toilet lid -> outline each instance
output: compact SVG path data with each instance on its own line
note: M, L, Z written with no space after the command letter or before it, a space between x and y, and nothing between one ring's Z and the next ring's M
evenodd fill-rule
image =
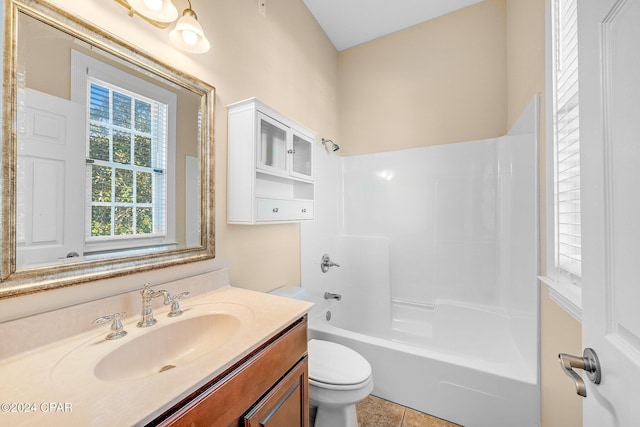
M328 384L341 385L349 385L362 383L368 379L371 375L371 367L367 360L354 350L336 343L320 340L313 339L308 342L309 364L309 378L315 381Z

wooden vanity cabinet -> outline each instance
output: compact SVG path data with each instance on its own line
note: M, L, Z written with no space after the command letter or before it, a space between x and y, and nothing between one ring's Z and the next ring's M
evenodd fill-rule
M150 424L160 426L279 427L309 427L307 336L307 320L305 316L287 327L273 337L267 342L228 370L189 396Z
M305 399L307 395L308 383L308 377L307 356L294 367L266 396L257 403L251 411L244 416L244 427L268 427L291 426L307 426L309 413L307 409L308 405Z

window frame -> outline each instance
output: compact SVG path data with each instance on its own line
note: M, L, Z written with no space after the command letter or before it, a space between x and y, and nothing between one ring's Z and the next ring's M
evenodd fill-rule
M72 50L71 55L71 100L82 105L87 115L85 135L88 135L90 123L88 119L89 111L87 104L88 78L94 78L167 105L167 159L164 173L166 177L166 233L162 236L155 235L135 236L117 236L92 238L85 231L84 248L84 256L107 252L160 246L164 247L176 245L175 211L176 207L175 184L176 168L175 164L176 152L176 132L177 98L176 94L148 81L121 70L115 66L111 65L76 50ZM83 211L82 217L87 221L87 216L84 212L86 208L86 190L82 197L81 207ZM90 230L92 224L84 224L84 230ZM84 189L88 189L88 183L85 183Z
M559 266L558 251L559 240L556 183L556 168L555 101L555 88L556 76L555 72L556 58L556 20L555 13L557 5L561 0L551 0L547 3L546 24L546 87L546 156L545 167L546 193L545 197L546 207L545 213L546 225L546 243L545 247L546 253L545 259L546 265L544 275L539 278L547 286L549 297L553 300L570 315L581 323L582 311L582 290L579 277L569 275L567 271Z

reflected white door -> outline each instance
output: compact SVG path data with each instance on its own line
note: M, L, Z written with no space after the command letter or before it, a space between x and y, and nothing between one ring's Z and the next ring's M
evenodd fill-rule
M593 348L599 356L602 372L601 384L597 385L587 381L587 397L584 401L584 425L588 427L640 426L640 0L578 0L580 115L583 243L583 329L585 346Z
M24 95L24 109L18 112L18 147L16 229L17 251L16 263L18 269L28 265L49 262L67 257L71 253L82 254L84 238L84 177L85 163L84 132L85 115L82 107L67 100L26 88Z

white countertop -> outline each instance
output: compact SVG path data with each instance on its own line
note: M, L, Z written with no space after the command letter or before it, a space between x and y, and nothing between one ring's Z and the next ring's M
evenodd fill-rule
M232 287L225 287L182 302L183 317L167 318L168 307L155 311L156 325L149 328L136 328L137 319L127 319L124 325L129 334L121 339L109 341L104 339L110 328L106 326L27 352L0 361L0 425L23 426L32 425L63 426L113 426L144 425L244 357L265 342L275 333L307 312L311 303ZM190 362L161 373L134 379L104 381L96 377L93 370L96 358L100 358L137 337L157 328L203 313L221 311L225 305L231 312L235 310L243 313L241 326L236 333L216 349Z

